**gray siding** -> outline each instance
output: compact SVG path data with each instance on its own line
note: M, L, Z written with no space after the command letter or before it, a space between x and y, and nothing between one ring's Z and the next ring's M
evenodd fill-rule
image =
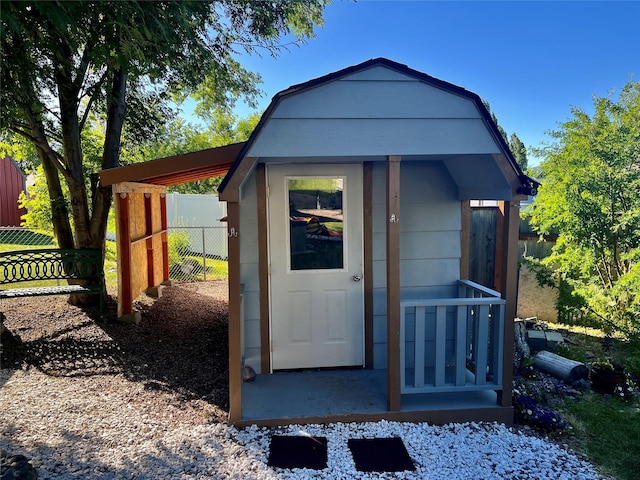
M450 297L455 296L455 283L459 277L461 217L456 186L441 162L406 162L401 165L401 285L403 298L427 298ZM240 206L241 282L244 287L244 320L243 329L245 362L260 372L259 286L258 278L257 216L255 178L252 174L245 184ZM377 161L374 165L373 199L374 315L374 368L386 368L386 194L386 165Z
M247 154L253 157L286 157L384 155L427 155L499 153L500 149L492 138L472 101L380 66L311 89L301 94L283 98Z
M291 96L283 100L277 110L273 115L272 119L320 118L364 118L395 118L399 119L416 118L447 118L451 119L466 118L480 118L480 114L473 103L466 99L437 88L426 85L418 80L402 77L391 80L377 80L357 78L351 76L309 91L302 95ZM408 104L398 99L409 98L415 100ZM378 70L387 70L379 66Z
M240 204L239 236L240 240L240 275L243 288L243 300L244 322L243 326L244 348L243 352L246 365L251 365L259 374L261 365L260 358L260 323L259 300L258 252L257 223L257 195L255 183L255 175L252 174L246 181L242 190L242 198Z
M401 265L401 295L403 299L418 298L438 298L455 296L455 282L459 279L460 257L461 210L457 195L457 188L444 166L440 162L401 163L400 217L401 235L400 259ZM386 172L384 164L376 163L374 167L374 235L373 244L374 266L374 368L386 368L386 198L385 194Z

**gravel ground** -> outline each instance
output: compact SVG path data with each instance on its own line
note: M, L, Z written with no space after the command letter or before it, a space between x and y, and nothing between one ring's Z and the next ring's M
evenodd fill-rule
M8 332L3 335L0 376L0 447L11 453L27 455L38 470L39 479L293 479L312 478L511 479L600 479L594 469L580 457L547 440L494 424L465 424L436 427L423 424L375 423L292 426L279 429L249 428L240 430L226 427L227 392L226 285L221 281L168 288L158 302L143 298L136 303L143 320L138 326L94 323L91 319L97 312L68 305L62 296L2 301ZM416 467L416 472L373 474L357 472L346 444L348 438L367 438L401 436ZM322 471L273 469L266 465L271 434L325 436L328 440L328 468Z

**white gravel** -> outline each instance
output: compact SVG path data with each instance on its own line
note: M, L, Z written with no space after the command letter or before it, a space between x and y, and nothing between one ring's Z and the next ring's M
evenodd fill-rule
M69 378L47 376L35 370L0 370L0 447L12 453L26 455L38 469L39 479L372 479L599 479L593 467L573 454L550 442L516 432L497 424L454 424L441 427L390 422L295 426L277 429L277 434L325 436L328 440L328 468L322 471L273 469L267 466L269 443L273 429L259 428L236 429L198 417L193 408L155 400L152 396L164 394L148 391L120 376L104 376ZM357 471L347 445L348 438L369 438L400 436L415 464L416 472L365 474Z

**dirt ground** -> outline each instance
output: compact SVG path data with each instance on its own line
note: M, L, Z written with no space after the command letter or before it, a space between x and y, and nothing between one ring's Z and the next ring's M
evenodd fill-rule
M116 303L112 297L105 308L111 321L99 322L99 308L81 308L69 305L65 296L36 297L0 301L0 310L5 316L5 330L0 348L0 364L2 368L25 369L34 368L53 376L75 377L80 376L95 376L98 382L101 376L122 375L132 381L143 383L146 391L160 393L166 395L150 395L140 401L155 401L190 405L191 409L182 409L185 414L197 415L210 421L225 421L228 409L228 332L227 280L185 284L165 288L161 297L156 300L143 295L136 300L134 307L141 312L141 321L138 325L115 322Z

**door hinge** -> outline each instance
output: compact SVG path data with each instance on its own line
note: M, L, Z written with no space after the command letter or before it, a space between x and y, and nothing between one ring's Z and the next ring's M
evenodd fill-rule
M270 339L269 344L269 349L270 353L273 353L273 343Z

